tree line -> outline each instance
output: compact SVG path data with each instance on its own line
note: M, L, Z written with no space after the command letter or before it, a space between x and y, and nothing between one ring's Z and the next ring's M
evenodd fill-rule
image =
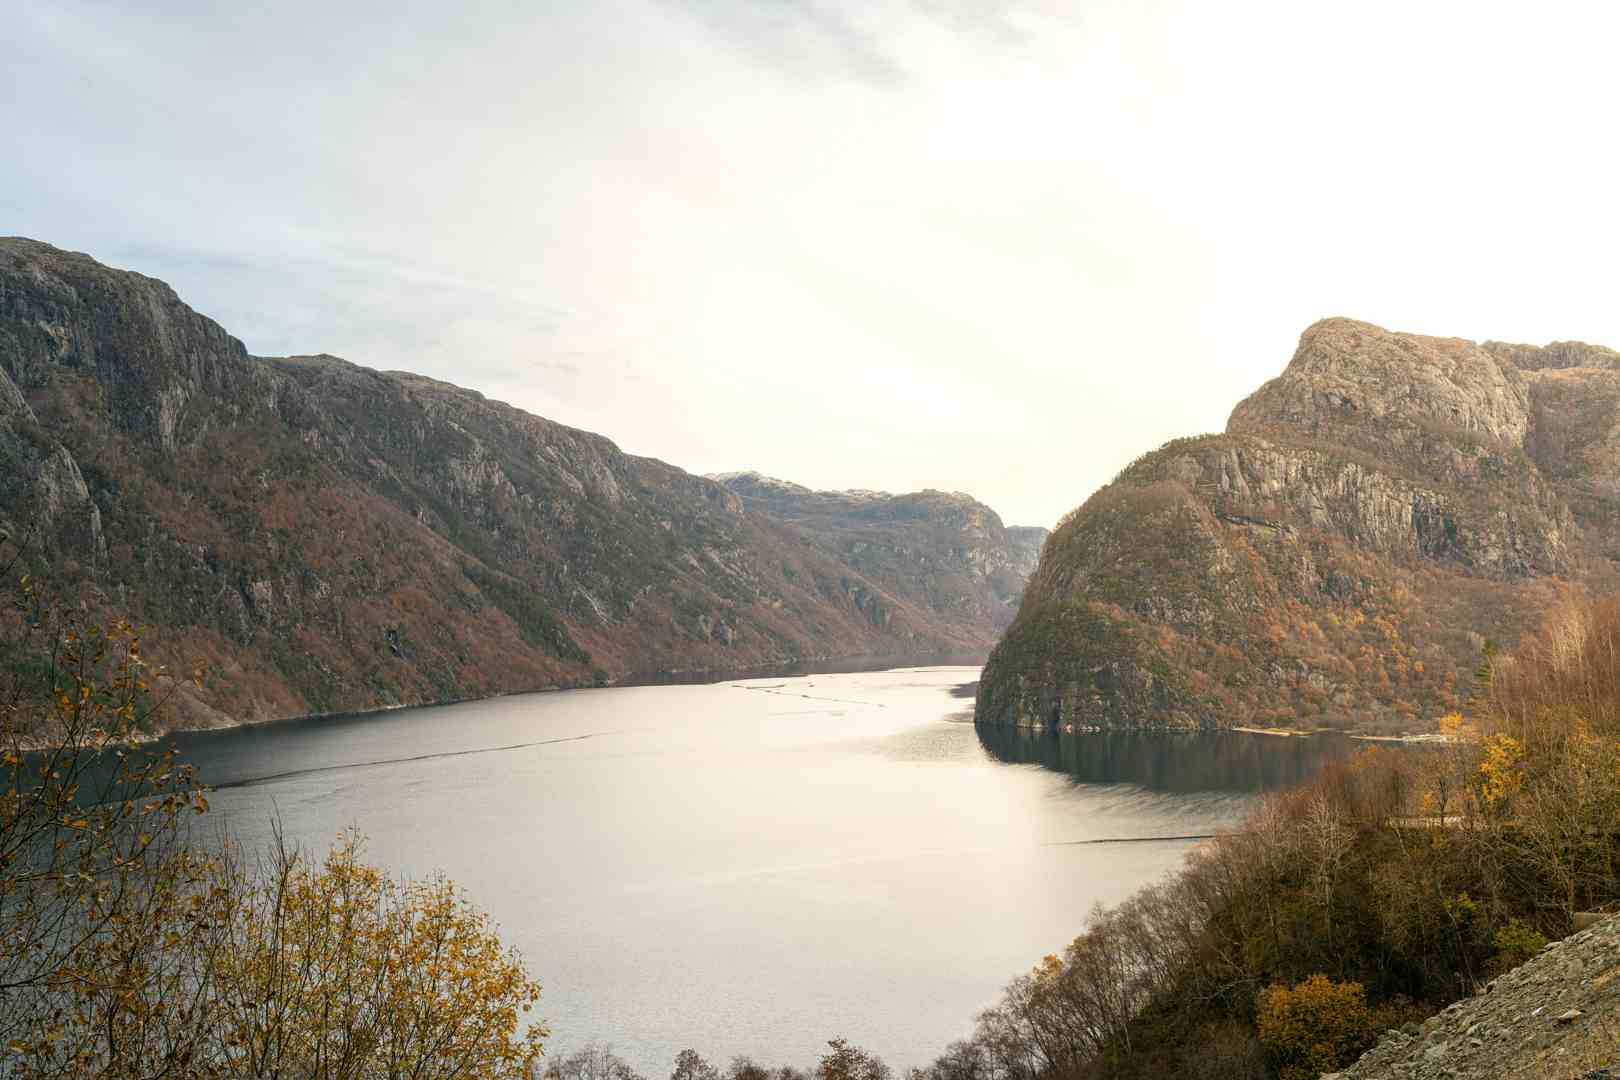
M23 563L12 546L0 576L16 583L0 613L0 1078L66 1080L223 1080L242 1077L335 1080L643 1080L609 1048L594 1044L552 1061L544 1057L547 1029L531 1016L541 989L486 915L448 879L400 880L365 862L361 837L341 834L324 855L301 850L278 832L265 850L247 851L199 826L209 800L194 770L150 738L179 674L147 662L138 630L125 621L101 622L17 571ZM835 1039L814 1069L766 1065L738 1057L722 1072L689 1049L675 1061L672 1080L891 1080L881 1059Z
M0 620L0 1075L22 1078L430 1077L529 1078L540 1061L545 1030L526 1018L541 989L483 914L448 880L400 881L365 863L359 839L344 836L321 858L278 839L267 851L244 852L192 824L209 807L195 776L173 753L142 745L173 676L146 663L137 630L123 622L99 624L24 577Z
M1010 984L964 1038L920 1073L929 1080L1025 1080L1182 1075L1238 1080L1310 1078L1350 1063L1388 1027L1427 1015L1470 993L1572 930L1577 914L1620 905L1620 600L1567 597L1508 655L1488 647L1473 678L1471 712L1441 718L1444 745L1418 748L1371 747L1294 789L1267 796L1241 827L1193 850L1182 870L1115 907L1095 909L1083 934Z
M1567 597L1508 655L1488 646L1472 679L1471 711L1440 718L1444 744L1406 747L1371 746L1295 788L1267 795L1241 826L1191 851L1184 868L1117 905L1093 909L1083 934L1008 985L964 1037L926 1066L906 1070L906 1080L1092 1080L1181 1076L1227 1080L1306 1080L1349 1064L1388 1028L1420 1019L1473 992L1572 930L1578 913L1620 908L1620 600ZM738 1060L721 1072L687 1050L671 1080L804 1080L805 1073ZM641 1080L599 1046L552 1064L556 1080Z
M1193 850L1182 870L1114 907L1095 909L1080 936L1008 984L967 1036L905 1080L1048 1080L1185 1075L1237 1080L1309 1077L1352 1061L1386 1027L1422 1016L1470 993L1572 929L1577 913L1620 903L1620 600L1560 602L1511 655L1488 649L1475 673L1470 712L1442 719L1449 742L1421 750L1372 747L1291 790L1267 796L1242 826ZM258 852L198 832L207 794L175 754L143 744L176 674L148 665L135 627L99 622L23 577L0 619L0 1075L22 1077L442 1077L642 1080L628 1065L600 1045L546 1061L544 1026L531 1016L541 989L487 918L449 880L401 881L366 863L360 838L343 836L322 856L278 840ZM677 1058L671 1080L891 1080L878 1058L836 1039L811 1072L738 1058L721 1070L690 1050Z

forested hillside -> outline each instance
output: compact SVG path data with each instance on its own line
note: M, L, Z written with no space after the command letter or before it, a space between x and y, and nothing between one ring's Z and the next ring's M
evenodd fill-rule
M1443 717L1444 742L1415 747L1370 746L1298 787L1268 795L1240 827L1194 848L1181 872L1114 907L1092 911L1083 934L1009 984L998 1002L978 1017L975 1031L924 1071L928 1080L1129 1080L1174 1076L1218 1080L1316 1080L1379 1045L1348 1077L1584 1078L1595 1067L1620 1065L1615 913L1620 897L1620 597L1556 603L1512 651L1495 654L1476 671L1469 713ZM1605 928L1550 948L1558 955L1525 965L1555 941L1608 916Z
M960 550L956 560L893 572L846 544L836 528L810 531L753 508L723 485L620 450L608 439L527 414L479 393L408 373L378 371L327 355L260 358L157 281L27 239L0 239L0 525L25 552L25 566L68 601L153 628L160 660L188 669L200 659L213 675L200 692L182 687L164 716L192 725L370 708L698 670L719 672L807 659L982 654L1008 617L1007 597L1021 587L1019 542L1008 537L992 511L964 497L946 506L919 495L915 513L884 526L893 545Z
M976 715L981 722L1027 726L1204 728L1244 724L1340 727L1368 731L1419 730L1468 699L1472 674L1489 644L1512 645L1566 589L1613 587L1620 532L1620 492L1611 466L1620 454L1620 373L1615 352L1574 342L1538 348L1400 334L1343 318L1310 326L1286 370L1236 407L1224 433L1174 441L1136 461L1059 524L1028 587L1018 618L994 651L981 682Z

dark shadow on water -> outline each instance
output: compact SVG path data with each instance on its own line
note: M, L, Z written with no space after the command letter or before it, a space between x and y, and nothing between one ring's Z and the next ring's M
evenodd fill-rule
M1035 764L1066 775L1076 784L1136 784L1153 791L1177 793L1218 792L1253 793L1287 787L1304 781L1327 764L1355 753L1363 744L1344 736L1321 734L1304 737L1280 737L1230 732L1195 733L1131 732L1068 734L979 725L975 727L982 747L989 756L1002 763Z

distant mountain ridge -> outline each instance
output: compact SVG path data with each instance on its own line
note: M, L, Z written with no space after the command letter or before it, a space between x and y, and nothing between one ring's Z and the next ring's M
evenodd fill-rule
M902 659L984 652L1007 616L1006 598L1029 544L980 503L893 496L916 512L881 529L899 547L961 551L964 559L894 575L844 544L836 527L802 528L720 484L453 385L409 373L376 371L328 355L258 358L214 322L193 312L164 283L26 238L0 239L0 527L28 541L30 566L75 602L148 625L156 658L179 664L200 656L214 672L206 690L176 698L176 723L200 725L438 701L548 687L588 685L666 671L728 671L830 657Z
M1224 434L1176 440L1138 460L1059 523L1028 586L1020 612L987 663L975 710L980 722L1034 727L1205 728L1252 723L1396 730L1419 728L1465 703L1486 641L1510 645L1565 588L1613 589L1620 579L1620 353L1574 341L1538 347L1401 334L1349 319L1328 319L1307 328L1287 369L1235 406Z
M993 510L964 493L929 490L899 495L869 490L819 491L750 471L711 475L743 500L744 509L764 514L813 536L867 579L892 592L922 598L931 609L977 623L986 622L1000 630L1010 623L1048 531L1043 528L1005 527Z

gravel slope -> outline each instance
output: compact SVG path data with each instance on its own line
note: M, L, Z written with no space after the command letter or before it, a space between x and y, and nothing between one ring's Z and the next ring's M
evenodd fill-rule
M1485 992L1455 1004L1420 1024L1388 1032L1378 1045L1345 1072L1329 1074L1331 1080L1602 1080L1620 1077L1620 917L1615 917L1546 947L1541 954L1491 983Z

